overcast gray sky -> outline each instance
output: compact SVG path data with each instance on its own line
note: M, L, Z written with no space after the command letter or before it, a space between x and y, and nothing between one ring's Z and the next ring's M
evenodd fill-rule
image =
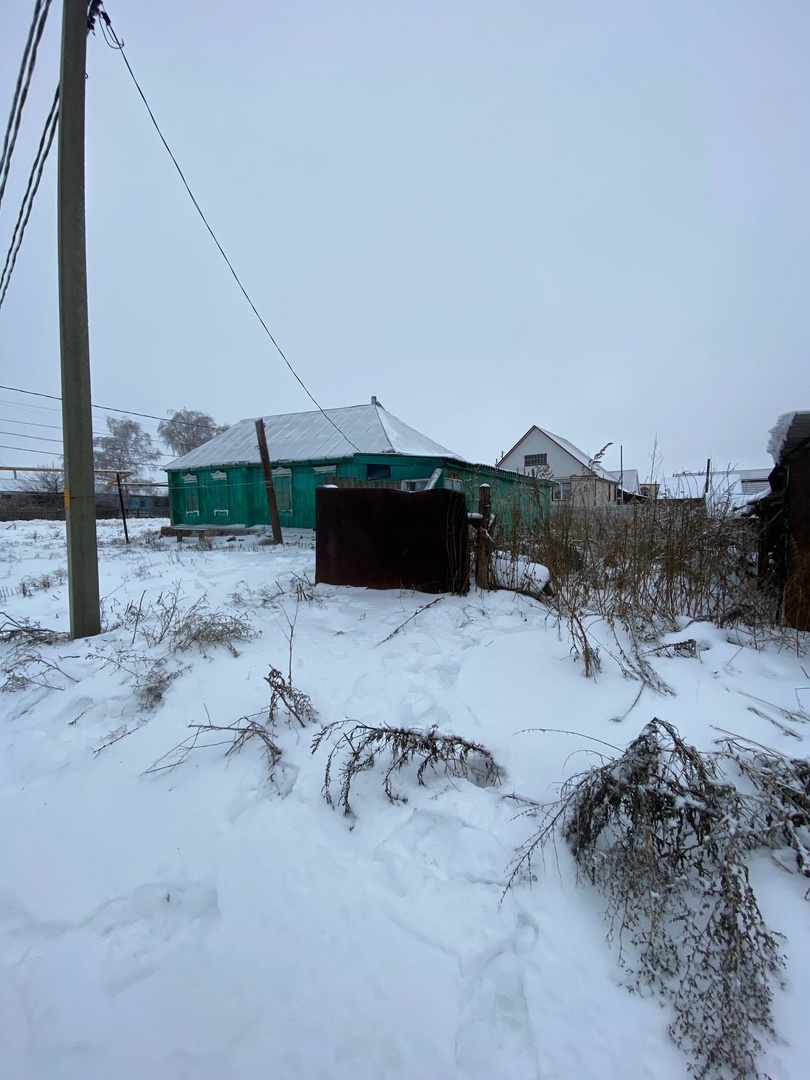
M592 452L612 440L605 464L648 470L655 436L666 472L706 463L767 466L767 432L782 411L810 407L810 62L810 5L799 0L477 0L382 0L214 3L210 0L108 0L107 8L140 83L203 209L273 333L321 406L366 403L374 393L391 413L471 460L492 462L535 423ZM312 407L249 311L182 187L119 57L98 35L88 42L87 202L91 348L94 402L159 415L182 405L210 412L221 422ZM0 320L2 383L60 394L53 152ZM61 1L55 0L0 220L0 257L4 258L24 181L57 75ZM0 47L0 113L5 121L34 2L4 0ZM0 391L1 429L58 438L58 431L19 424L60 424L52 403ZM0 449L0 464L44 464L44 456ZM58 451L58 446L3 436L0 443Z

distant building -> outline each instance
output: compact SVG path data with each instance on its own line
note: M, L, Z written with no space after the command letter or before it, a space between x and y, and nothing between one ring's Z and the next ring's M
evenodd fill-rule
M642 496L636 470L630 469L619 472L606 470L589 455L564 438L534 424L496 464L500 468L550 480L554 483L553 499L578 505L606 505Z

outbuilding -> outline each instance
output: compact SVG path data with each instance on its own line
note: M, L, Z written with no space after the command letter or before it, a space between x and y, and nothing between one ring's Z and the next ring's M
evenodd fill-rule
M781 614L787 625L803 631L810 631L810 410L782 414L771 431L768 449L776 465L770 475L770 495L757 500L756 508L762 522L760 575L774 578L779 589Z

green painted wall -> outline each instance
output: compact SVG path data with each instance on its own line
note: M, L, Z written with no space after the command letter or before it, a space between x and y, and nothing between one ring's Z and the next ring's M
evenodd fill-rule
M315 489L337 477L364 483L370 480L394 483L412 479L428 479L437 467L442 469L439 487L456 487L460 484L465 492L470 510L477 509L480 483L491 485L493 508L500 522L508 528L508 521L519 513L524 521L544 516L550 508L552 484L485 466L478 466L435 458L382 455L356 455L352 458L285 463L272 467L282 527L307 529L315 526ZM229 465L221 467L168 472L171 521L174 525L249 526L270 524L262 471L259 465Z

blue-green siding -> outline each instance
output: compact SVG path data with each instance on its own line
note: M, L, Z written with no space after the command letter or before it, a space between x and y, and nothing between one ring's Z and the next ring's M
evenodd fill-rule
M476 509L480 484L489 483L492 489L492 507L504 523L519 508L522 515L543 516L550 508L551 484L487 466L473 465L448 459L413 457L387 454L363 455L340 459L273 463L273 469L282 527L309 529L315 527L315 489L335 477L366 484L368 480L389 483L429 478L437 467L443 470L437 486L463 486L470 510ZM171 521L175 525L253 526L270 523L261 465L256 464L232 465L168 472Z

